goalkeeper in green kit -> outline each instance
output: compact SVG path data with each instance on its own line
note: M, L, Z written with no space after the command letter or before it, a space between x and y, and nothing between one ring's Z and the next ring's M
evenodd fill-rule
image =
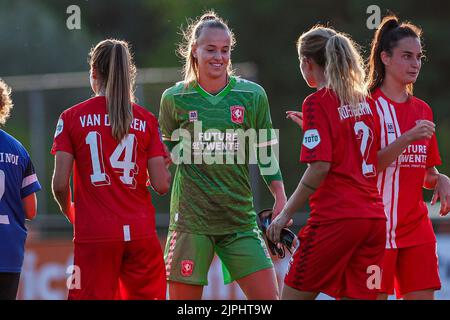
M201 299L210 265L215 253L221 259L225 284L236 281L248 299L279 299L279 294L275 271L262 234L257 225L250 183L248 163L258 163L260 171L274 198L273 218L281 211L287 201L281 174L273 148L278 142L272 126L268 102L264 89L255 83L232 76L230 55L235 41L234 36L224 21L213 12L207 12L184 31L185 41L179 51L185 60L183 81L168 89L163 93L159 118L163 139L172 154L172 160L177 166L172 189L169 232L165 250L166 273L168 282L170 299Z

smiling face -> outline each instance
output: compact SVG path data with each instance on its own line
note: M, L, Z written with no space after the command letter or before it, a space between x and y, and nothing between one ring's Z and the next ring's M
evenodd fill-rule
M386 76L391 78L403 85L407 85L415 83L420 72L423 54L421 44L419 39L415 37L407 37L398 41L397 45L392 50L392 54L389 55L388 53L383 51L381 54L381 58L385 67Z
M229 33L227 30L219 28L210 27L203 30L192 48L192 53L198 64L199 78L205 80L217 80L223 77L226 82L227 73L227 69L230 62L231 48L231 38Z

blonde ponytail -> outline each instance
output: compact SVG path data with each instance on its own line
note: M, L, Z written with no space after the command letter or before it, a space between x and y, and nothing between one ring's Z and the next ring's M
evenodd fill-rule
M90 57L91 68L96 68L101 86L105 89L109 120L112 131L112 135L117 141L121 141L128 133L133 118L132 109L132 104L134 101L134 87L136 74L136 70L127 42L112 39L101 41L94 49L91 50Z
M368 94L367 86L365 82L366 74L364 68L364 62L355 45L347 36L338 33L328 39L325 49L325 58L326 62L325 69L325 76L327 83L327 87L331 88L339 98L342 104L347 104L356 110L359 109L359 104L365 101Z
M364 63L362 58L358 51L357 46L349 37L330 28L318 25L300 36L297 42L297 48L300 57L308 57L314 60L316 64L323 68L326 81L326 86L334 91L340 100L341 105L349 105L355 110L359 109L359 104L364 101L368 94L367 87L365 81L365 74Z

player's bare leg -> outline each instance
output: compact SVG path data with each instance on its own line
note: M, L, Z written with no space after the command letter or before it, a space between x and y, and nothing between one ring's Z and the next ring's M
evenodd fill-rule
M378 293L377 300L388 300L388 294L384 293L380 293L379 295Z
M405 301L406 300L433 300L435 299L434 294L435 291L432 289L428 290L423 290L411 292L407 293L403 295Z
M268 268L253 273L247 276L237 280L237 282L248 300L279 300L279 296L278 285L274 268Z
M313 300L317 297L319 293L317 292L310 292L300 291L291 287L284 285L281 298L283 300Z
M186 284L179 282L172 281L168 281L169 295L169 300L201 300L203 291L203 285L196 285Z

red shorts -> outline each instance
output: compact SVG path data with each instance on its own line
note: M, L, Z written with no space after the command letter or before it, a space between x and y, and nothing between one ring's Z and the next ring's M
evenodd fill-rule
M370 299L376 299L381 283L381 266L385 245L385 231L386 225L385 220L377 219L344 219L324 224L314 225L309 223L299 232L300 245L292 257L288 271L285 278L286 285L300 291L309 292L321 292L335 298ZM378 270L378 286L372 284L371 276L374 268Z
M128 300L134 299L145 300L164 300L166 296L166 289L165 268L162 251L158 238L155 236L150 238L125 242L79 243L74 244L74 259L75 271L72 275L72 287L69 291L69 300L111 300L115 299ZM79 270L79 276L77 280L77 270Z
M412 247L393 249L386 249L382 266L382 285L380 291L391 295L394 294L394 287L397 298L401 298L404 294L416 291L427 290L431 289L438 290L442 287L439 276L438 259L436 249L436 243L431 243Z

